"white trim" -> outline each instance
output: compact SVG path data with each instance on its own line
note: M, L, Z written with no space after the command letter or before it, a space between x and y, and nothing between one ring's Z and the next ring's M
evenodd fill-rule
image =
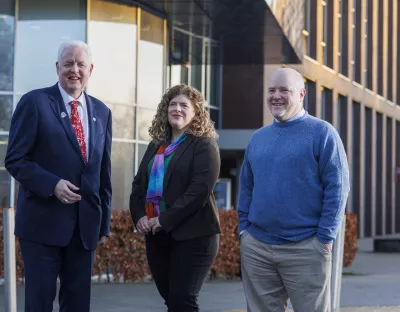
M136 140L132 139L120 138L112 138L112 141L115 142L130 143L134 144Z
M351 79L344 75L340 73L338 73L338 78L339 76L342 80L343 79L348 82L351 82Z
M304 55L303 58L317 65L320 65L320 63L314 59L307 55Z
M368 93L374 96L377 94L372 90L368 88L363 89Z
M137 144L148 145L151 141L137 140L135 140Z
M352 85L353 85L357 87L358 87L358 88L363 90L364 88L362 85L355 81L352 81Z
M322 67L323 69L328 71L331 72L331 73L336 75L337 73L335 70L325 65L322 65Z

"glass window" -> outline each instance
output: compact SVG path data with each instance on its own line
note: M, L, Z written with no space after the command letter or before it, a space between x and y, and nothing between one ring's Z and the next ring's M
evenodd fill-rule
M140 39L138 49L138 98L137 103L141 105L152 107L156 107L160 101L164 88L163 84L164 66L164 24L164 20L145 11L141 11Z
M219 112L220 114L219 110L215 109L210 109L210 117L211 119L214 123L215 128L218 129L219 127Z
M90 12L90 20L88 26L88 42L90 45L93 53L94 71L88 85L88 92L92 95L106 102L110 102L118 104L135 104L136 74L137 25L137 9L126 5L96 0L91 0Z
M112 152L112 175L113 195L112 201L113 209L119 210L128 209L129 207L129 199L131 191L131 187L134 175L135 170L134 163L134 143L127 143L123 142L113 141Z
M148 147L148 145L142 144L138 144L138 164L139 166L141 162L146 151Z
M7 171L3 168L0 168L0 203L1 207L8 207L10 203L9 202L9 197L11 181L11 177Z
M338 126L337 128L342 140L344 146L347 152L347 142L348 116L347 105L348 107L347 100L348 102L347 97L343 96L344 95L339 95L338 100L338 111L337 109Z
M171 34L171 53L170 57L175 63L184 64L188 62L189 60L189 35L180 31L174 28Z
M188 84L188 67L184 65L171 65L170 70L171 71L170 86L172 86L177 85L182 83L184 84Z
M384 9L384 3L387 1L382 0L378 0L378 23L376 27L378 27L378 36L377 41L373 42L378 46L377 63L377 77L380 77L377 80L377 93L383 96L384 84L385 82L383 78L384 74L384 61L387 57L385 54L386 47L384 43L385 42L384 37L389 35L384 32L386 27L382 26L386 24L387 17L387 13ZM392 38L388 39L392 41Z
M307 36L305 43L306 43L306 48L305 50L307 55L310 55L310 42L311 24L310 18L311 16L311 5L310 0L306 0L305 3L304 10L305 8L305 15L304 13L305 19L305 29L307 32L308 33Z
M196 37L192 37L192 47L190 63L191 63L191 79L190 84L201 92L203 92L202 78L203 74L202 72L203 62L203 39L200 39Z
M156 110L151 110L138 107L137 115L138 133L138 139L141 140L147 141L151 141L151 138L148 132L149 128L150 127L156 113Z
M351 197L351 212L358 214L360 205L360 192L359 194L360 186L360 171L361 147L360 143L361 131L360 127L361 113L361 104L357 102L353 101L352 108L352 141L351 148L352 148L351 175L350 173L352 187L350 191Z
M323 46L324 64L327 65L328 65L328 5L329 4L325 3L329 1L327 0L323 4L323 41L324 45Z
M306 95L304 99L304 106L308 113L313 116L316 116L316 84L314 81L308 80L307 79L306 86Z
M349 36L349 32L348 28L349 22L349 17L348 0L341 0L339 6L340 13L339 28L339 72L347 77L348 73L348 64L349 58L348 54Z
M3 134L1 137L0 135L0 168L3 168L4 170L5 163L4 163L7 150L8 142L8 135L4 136Z
M221 62L220 51L220 47L218 46L211 46L210 67L210 88L209 103L210 105L220 107L219 95L220 89Z
M375 43L372 39L374 30L374 22L373 24L374 17L375 5L373 1L369 1L367 0L365 5L366 5L366 43L365 48L366 54L365 58L366 62L366 87L372 91L373 85L373 66L374 56L371 52L373 49ZM397 23L397 26L399 29L400 23ZM398 5L398 10L400 7ZM399 10L398 14L399 16ZM400 43L400 41L397 42Z
M14 0L2 0L0 4L0 69L0 90L5 91L12 91L13 87L13 75L14 53Z
M170 56L170 87L181 83L188 84L189 82L189 36L178 30L174 29L171 33L170 46L171 51Z
M303 107L307 112L308 110L308 92L309 94L308 80L304 78L303 77L305 88L306 94L303 100Z
M320 42L317 42L317 29L320 30L319 22L320 18L317 18L317 9L320 5L321 1L319 0L305 0L305 11L306 9L305 15L306 21L305 19L306 35L306 54L312 58L316 60L317 50L320 46Z
M0 95L0 131L9 131L10 127L13 110L13 102L12 95Z
M113 126L112 132L113 130L113 138L135 139L135 116L136 110L135 106L114 104L107 103L107 105L112 112Z
M322 93L321 112L321 119L322 119L332 124L333 120L333 111L332 94L332 90L326 88L322 88Z
M394 26L393 21L394 21L393 6L393 2L389 2L388 15L389 15L388 20L388 25L387 56L387 65L386 63L387 71L387 84L386 82L387 90L387 96L386 94L387 99L393 102L393 64L393 40L391 40L393 37L393 30Z
M43 0L39 1L23 0L19 0L19 13L17 29L16 42L17 49L15 55L16 60L15 81L15 91L24 93L33 89L45 87L55 84L58 80L56 72L55 63L57 59L58 48L62 42L70 40L80 40L85 41L86 33L86 0Z
M326 95L325 90L324 88L320 88L322 89L321 106L321 119L324 120L325 120L326 110Z
M8 136L0 136L0 190L0 207L8 207L9 205L9 199L10 187L11 177L10 176L4 167L4 160L6 155L8 139Z

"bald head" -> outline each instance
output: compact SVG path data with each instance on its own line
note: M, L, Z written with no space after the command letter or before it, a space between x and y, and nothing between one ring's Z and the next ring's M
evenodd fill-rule
M267 102L273 116L280 121L287 121L296 115L302 108L304 97L306 92L304 82L302 75L295 70L290 68L280 68L271 75L269 81Z
M270 83L274 80L278 79L281 80L285 80L288 84L289 85L295 88L300 90L305 88L304 80L301 74L295 70L291 68L279 68L272 74L270 79Z

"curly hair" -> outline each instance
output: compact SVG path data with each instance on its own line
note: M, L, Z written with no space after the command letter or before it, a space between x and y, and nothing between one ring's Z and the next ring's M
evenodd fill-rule
M204 105L204 99L198 90L184 84L180 84L167 89L162 98L158 106L156 114L149 129L149 133L154 142L159 143L164 142L171 134L171 128L168 121L168 107L172 99L180 95L184 95L189 99L193 106L195 111L195 115L186 130L185 133L197 136L202 136L216 138L217 136L213 121L211 121L210 116Z

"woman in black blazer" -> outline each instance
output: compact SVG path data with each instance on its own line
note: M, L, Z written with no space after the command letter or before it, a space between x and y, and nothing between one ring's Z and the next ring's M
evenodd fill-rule
M147 255L149 266L159 292L164 299L169 312L186 312L199 311L197 299L204 280L217 254L220 229L217 209L213 193L214 187L219 175L220 165L219 150L215 140L216 134L213 124L204 106L204 99L197 90L185 85L178 85L167 90L162 99L149 131L153 140L149 145L132 184L132 192L130 198L130 210L132 218L138 232L145 234Z

